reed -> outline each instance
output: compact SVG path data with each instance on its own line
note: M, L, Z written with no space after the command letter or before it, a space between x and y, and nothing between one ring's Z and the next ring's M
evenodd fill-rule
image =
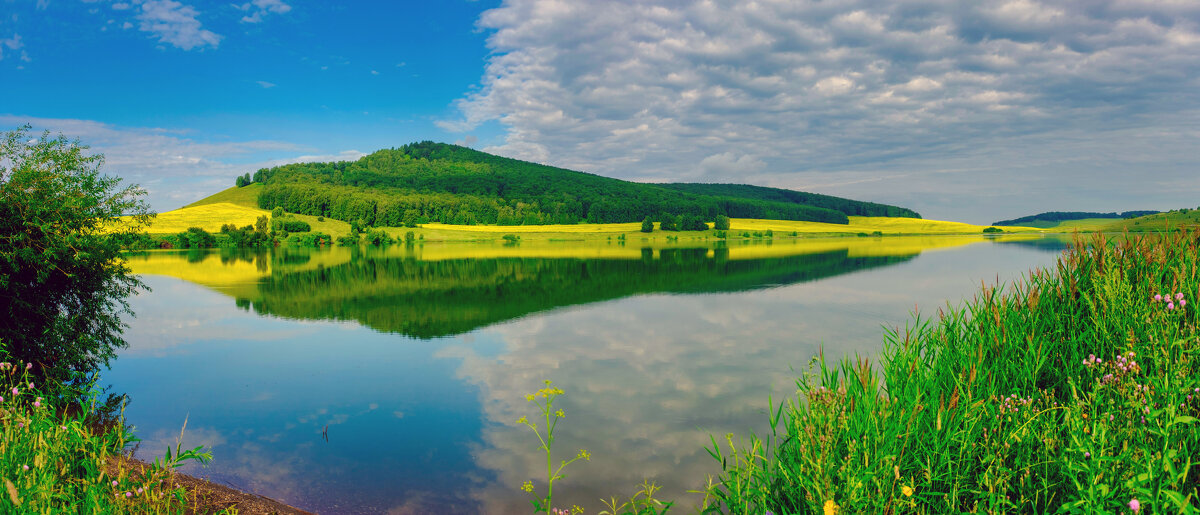
M1076 513L1109 512L1196 513L1200 504L1200 373L1197 298L1200 294L1198 233L1177 233L1110 240L1100 234L1075 241L1052 270L1037 270L1008 287L983 287L974 300L886 333L879 366L859 357L829 364L820 356L797 382L797 396L777 406L770 415L771 432L761 437L712 439L709 453L722 464L722 473L709 482L706 510L740 513Z

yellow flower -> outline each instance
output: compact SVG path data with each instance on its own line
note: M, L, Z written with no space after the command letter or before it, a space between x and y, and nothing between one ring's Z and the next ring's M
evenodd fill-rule
M835 501L831 500L827 500L824 504L824 515L837 515L840 508Z
M914 491L910 486L904 485L906 486L902 486L902 491L903 495L907 497L911 497L913 495Z
M535 398L535 394L530 394L526 396L527 401L532 402Z
M577 505L573 505L571 511L575 514L579 514L584 512L583 508Z
M577 458L583 459L586 461L590 461L590 454L587 450L581 449L577 455Z
M528 422L527 418L525 416L521 416L516 422L518 424L527 424Z
M522 490L530 494L533 490L533 486L531 481L527 481L522 485L521 490Z
M557 417L561 418L565 417L565 414L563 410L560 409L556 411L555 414Z

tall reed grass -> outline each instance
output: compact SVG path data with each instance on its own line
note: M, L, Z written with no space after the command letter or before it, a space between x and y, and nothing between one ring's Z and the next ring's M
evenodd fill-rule
M170 481L170 472L185 460L207 461L212 456L199 448L187 450L177 446L148 467L131 466L121 458L129 445L137 441L124 425L118 414L109 414L96 405L96 392L80 392L64 385L40 384L29 372L31 367L20 362L0 361L0 483L0 513L184 513L187 509L188 494ZM8 357L0 347L0 360Z
M880 366L860 358L827 364L822 357L798 383L798 394L770 414L771 432L763 437L713 439L709 452L724 468L707 490L708 511L785 514L832 513L1196 513L1200 504L1200 335L1197 331L1200 290L1198 233L1180 233L1109 240L1102 235L1076 240L1051 270L1038 270L1008 287L985 287L962 308L941 310L933 319L919 319L886 335Z

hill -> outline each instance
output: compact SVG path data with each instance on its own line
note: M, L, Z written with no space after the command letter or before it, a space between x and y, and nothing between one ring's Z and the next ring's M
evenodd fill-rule
M670 185L638 183L501 157L454 145L424 142L379 151L352 162L291 164L257 171L250 190L257 194L257 208L281 207L290 212L350 221L359 220L369 225L390 226L420 223L526 225L590 223L625 223L671 216L691 215L712 221L718 214L734 218L772 219L847 224L850 215L919 217L915 212L897 207L787 190L739 185ZM224 192L226 202L242 204L250 193Z
M835 210L852 216L921 218L920 214L909 209L895 206L847 199L838 197L786 189L739 184L699 183L666 183L658 185L664 188L696 194L747 199L798 204Z
M1122 213L1113 212L1109 213L1089 212L1046 212L1035 215L1031 215L1009 220L995 221L992 226L1010 226L1017 225L1048 228L1056 226L1059 222L1075 220L1096 219L1119 219L1134 218L1159 213L1159 211L1147 210L1129 211Z

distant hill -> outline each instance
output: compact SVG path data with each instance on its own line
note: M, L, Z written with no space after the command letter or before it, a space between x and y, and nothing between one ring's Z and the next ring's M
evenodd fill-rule
M290 212L384 226L399 226L405 223L427 223L524 225L637 222L647 217L657 220L664 215L695 215L711 221L718 215L740 218L792 220L847 224L849 215L920 217L915 212L899 207L781 189L729 184L649 184L632 182L496 156L457 145L423 142L375 152L356 161L327 163L300 163L259 170L253 176L251 187L262 209L281 207ZM234 202L248 196L236 193L221 193Z
M757 186L741 184L694 183L665 183L658 185L665 188L696 194L798 204L835 210L850 216L896 217L921 218L920 214L910 209L883 204L852 200L839 197L779 188Z
M1041 222L1059 222L1072 220L1095 219L1116 219L1133 218L1160 213L1159 211L1146 210L1142 211L1129 211L1122 213L1113 212L1109 213L1087 212L1047 212L1014 219L994 222L990 225L998 226L1029 225Z

